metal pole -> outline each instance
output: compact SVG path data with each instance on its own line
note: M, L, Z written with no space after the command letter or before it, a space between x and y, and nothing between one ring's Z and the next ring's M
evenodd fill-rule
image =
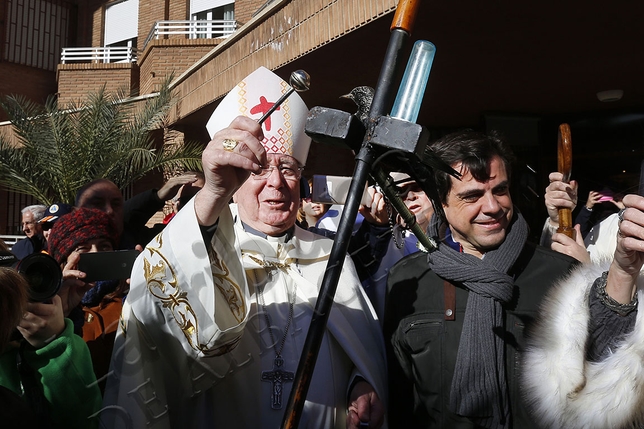
M305 342L282 425L283 429L294 429L298 426L320 347L324 334L340 276L363 192L370 172L370 167L375 159L375 154L369 143L369 131L368 129L356 159L356 165L347 200L344 207L339 226L329 258L312 318ZM400 54L404 43L411 33L411 28L420 0L400 0L392 24L392 32L379 77L369 115L370 121L386 113L391 109L395 87L393 81L402 63Z

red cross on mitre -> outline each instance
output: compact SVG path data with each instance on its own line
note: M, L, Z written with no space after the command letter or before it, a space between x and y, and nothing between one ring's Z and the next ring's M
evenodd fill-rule
M250 111L251 114L256 114L258 113L262 115L268 111L275 103L269 102L267 100L264 96L260 96L259 100L259 104L256 105L251 108ZM271 131L271 120L270 115L264 122L267 131ZM277 107L276 110L280 110L280 107Z

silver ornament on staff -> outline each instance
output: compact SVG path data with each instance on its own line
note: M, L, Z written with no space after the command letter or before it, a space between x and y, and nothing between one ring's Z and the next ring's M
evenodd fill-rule
M290 88L284 93L273 103L270 106L257 121L261 125L287 100L289 96L295 92L302 92L307 91L310 87L310 77L308 73L303 70L297 70L292 72L289 81ZM223 149L228 152L234 152L239 143L237 140L231 139L224 139L222 142ZM212 115L206 126L212 138L215 131L221 129L222 125L221 123L214 125L213 121L217 122L215 115Z
M258 121L260 125L291 95L294 91L301 92L307 91L310 87L310 77L308 73L303 70L297 70L293 72L292 71L289 81L291 88L286 92L273 104L271 108L266 111Z

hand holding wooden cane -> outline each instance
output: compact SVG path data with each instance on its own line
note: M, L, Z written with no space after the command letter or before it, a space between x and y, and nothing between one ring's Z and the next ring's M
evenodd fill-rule
M564 123L559 126L558 139L558 172L563 175L562 181L566 184L570 182L572 163L572 153L571 134L569 125ZM575 238L575 231L573 227L571 208L562 208L558 210L559 222L558 233L562 233L573 239Z

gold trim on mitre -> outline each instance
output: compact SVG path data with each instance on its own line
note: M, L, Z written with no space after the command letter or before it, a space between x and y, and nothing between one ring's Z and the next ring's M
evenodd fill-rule
M219 104L210 118L206 126L211 138L219 131L229 126L235 117L242 115L258 120L279 98L291 88L288 83L271 71L264 67L260 67L234 87ZM301 165L305 165L311 141L304 131L305 124L308 113L308 108L297 92L293 92L266 120L262 125L264 136L262 143L267 153L287 154L294 157Z

